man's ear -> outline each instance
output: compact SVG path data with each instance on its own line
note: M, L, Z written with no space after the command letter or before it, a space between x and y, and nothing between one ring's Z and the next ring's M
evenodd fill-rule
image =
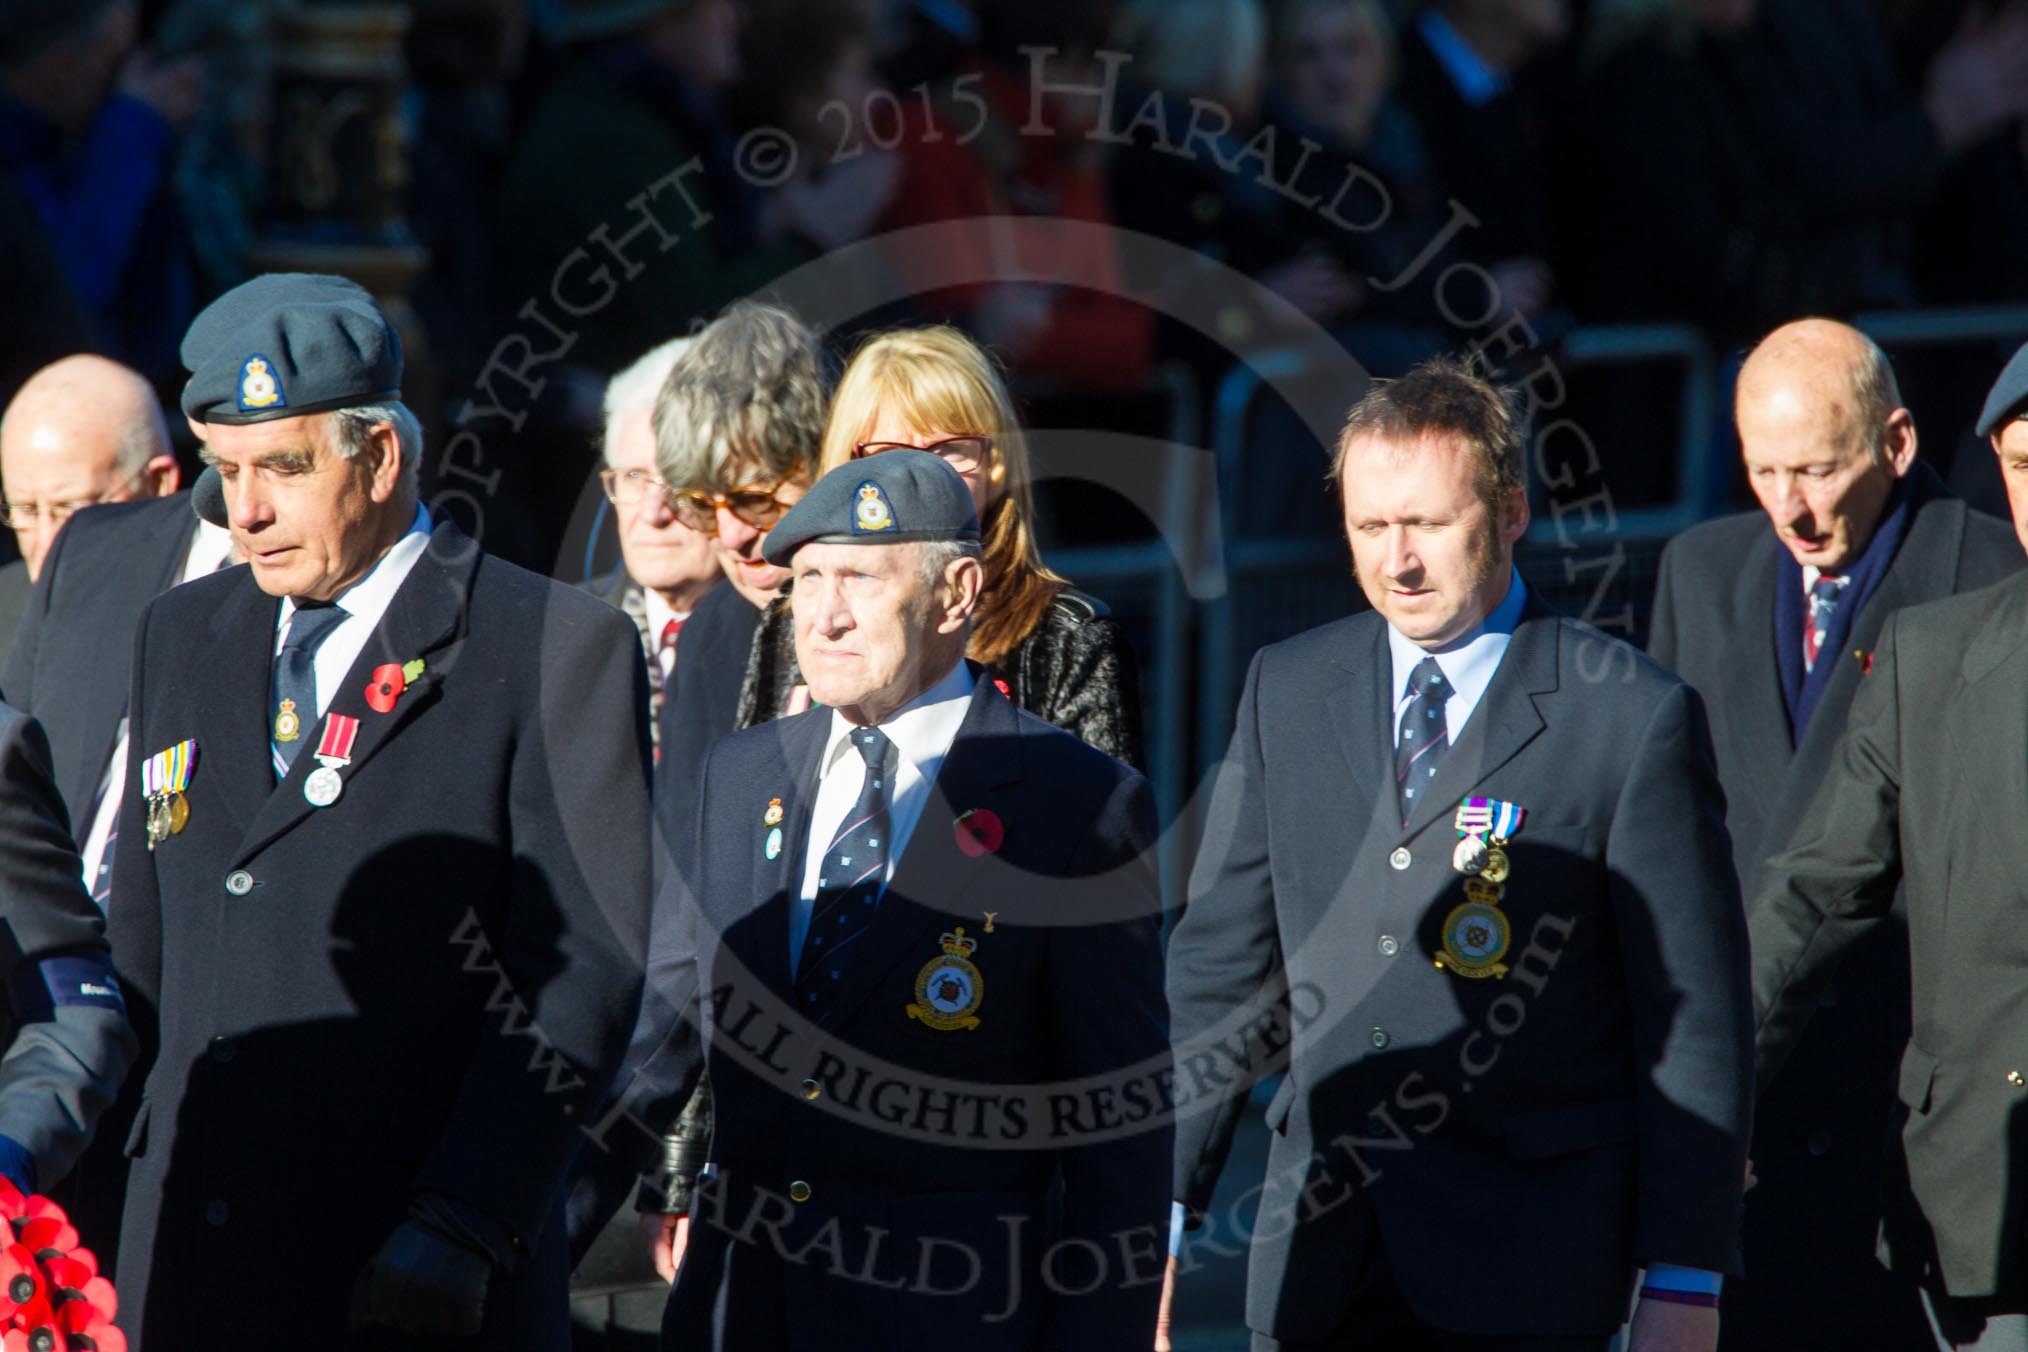
M1916 458L1918 447L1917 429L1911 413L1906 408L1897 408L1887 417L1883 430L1882 450L1893 477L1900 478L1906 474Z
M369 431L366 445L360 454L367 458L371 499L377 503L386 503L395 496L401 477L402 448L399 434L392 422L383 421L374 425Z
M1525 488L1517 486L1509 491L1503 504L1501 515L1501 539L1510 547L1517 543L1525 533L1532 517Z
M166 452L152 457L142 467L141 478L149 496L165 497L177 492L181 484L181 469L174 456Z
M977 558L961 557L948 562L944 573L942 606L943 613L937 628L939 633L955 633L970 622L983 590L983 567Z

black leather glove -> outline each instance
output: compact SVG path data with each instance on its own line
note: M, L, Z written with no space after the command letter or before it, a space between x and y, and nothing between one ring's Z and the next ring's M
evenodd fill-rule
M480 1332L493 1262L490 1257L426 1221L412 1217L396 1228L363 1270L354 1291L350 1321L356 1330L378 1325L410 1333L467 1336Z

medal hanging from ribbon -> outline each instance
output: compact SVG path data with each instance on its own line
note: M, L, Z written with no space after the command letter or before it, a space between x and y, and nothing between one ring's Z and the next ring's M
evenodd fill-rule
M1504 977L1509 969L1502 961L1512 939L1509 924L1499 907L1512 866L1504 848L1523 825L1526 810L1515 803L1473 797L1460 804L1453 822L1460 839L1452 861L1459 872L1466 875L1464 886L1467 899L1446 917L1442 937L1443 951L1435 956L1435 966L1468 978Z
M304 783L304 797L314 807L323 808L335 803L343 792L343 783L338 770L350 762L352 749L359 727L359 720L355 717L333 713L327 716L324 733L314 754L321 767L309 775Z
M185 793L194 767L196 744L195 740L185 740L166 750L152 756L142 764L142 780L146 812L148 847L151 851L170 835L179 833L188 825L189 809Z

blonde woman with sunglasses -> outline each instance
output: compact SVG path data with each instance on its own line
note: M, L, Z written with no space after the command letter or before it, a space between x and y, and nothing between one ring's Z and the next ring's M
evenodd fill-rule
M870 338L854 354L837 386L824 434L818 476L851 460L905 447L936 453L968 482L981 521L985 590L976 614L968 653L1014 702L1130 765L1142 764L1138 680L1131 649L1103 603L1073 588L1043 564L1035 544L1028 453L1004 382L992 357L956 328L937 326L886 332ZM808 696L796 669L787 604L776 603L762 622L740 700L739 726L749 726L808 707Z

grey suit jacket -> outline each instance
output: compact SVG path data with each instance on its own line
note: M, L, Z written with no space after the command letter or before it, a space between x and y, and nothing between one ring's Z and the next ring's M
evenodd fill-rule
M1383 621L1366 613L1264 649L1254 660L1168 964L1180 1110L1175 1195L1194 1211L1208 1206L1246 1089L1282 1047L1289 1073L1267 1114L1274 1138L1249 1273L1248 1324L1284 1340L1328 1337L1383 1246L1394 1283L1423 1320L1471 1334L1595 1336L1619 1325L1639 1261L1732 1270L1749 1107L1749 1010L1744 931L1700 699L1632 648L1531 602L1495 676L1406 828L1393 793L1391 667ZM1505 799L1527 808L1500 908L1512 932L1505 979L1465 979L1433 965L1465 881L1453 866L1455 806L1467 795Z
M137 1051L114 978L102 918L84 887L63 807L55 792L48 746L35 719L0 704L0 970L5 972L7 1010L0 1018L0 1134L22 1145L33 1162L36 1187L47 1191L63 1177L83 1151L102 1112L110 1104ZM86 1245L97 1245L111 1236L87 1236Z
M4 666L12 649L26 609L32 584L28 578L25 561L18 558L0 566L0 666Z
M1904 1137L1913 1188L1934 1234L1943 1279L1953 1297L1989 1294L2020 1271L2028 1189L2021 1144L2028 1129L2028 1056L2020 1035L2028 1023L2028 935L2020 921L2028 896L2021 868L2022 817L2028 801L2028 577L2015 577L1988 588L1899 612L1886 623L1835 757L1788 848L1770 859L1749 908L1761 1079L1775 1076L1846 949L1890 914L1898 884L1906 887L1915 1031L1901 1062L1898 1093L1911 1112Z

